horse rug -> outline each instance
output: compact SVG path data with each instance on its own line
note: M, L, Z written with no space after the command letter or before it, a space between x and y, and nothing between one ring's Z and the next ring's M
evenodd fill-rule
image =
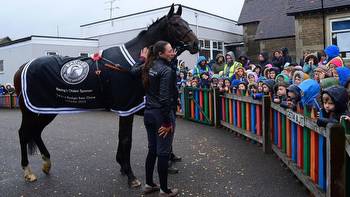
M22 93L26 107L35 113L48 114L74 113L93 110L108 109L115 111L121 116L127 116L136 112L144 107L144 92L140 78L136 79L129 73L113 71L104 66L103 60L95 61L90 58L77 57L79 58L56 56L45 56L33 60L25 65L22 74ZM125 63L126 59L122 55L119 59L122 67L129 67L131 64ZM116 48L117 52L121 49Z

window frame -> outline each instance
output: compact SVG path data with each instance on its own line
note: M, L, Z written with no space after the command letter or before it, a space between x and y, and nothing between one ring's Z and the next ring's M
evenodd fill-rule
M332 45L334 44L333 41L333 34L341 33L345 33L349 32L350 34L350 27L349 29L341 30L333 30L333 23L335 22L346 21L350 21L350 17L341 17L343 18L330 19L329 22L329 29L330 27L329 36L329 40ZM348 51L342 51L340 48L340 53L343 54L345 53L345 57L341 57L344 59L350 59L350 50ZM338 46L338 43L337 44Z

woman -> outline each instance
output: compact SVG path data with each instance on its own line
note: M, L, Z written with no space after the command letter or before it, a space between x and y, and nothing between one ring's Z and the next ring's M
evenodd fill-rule
M144 115L144 123L147 131L148 139L148 152L145 165L146 169L146 183L144 193L151 193L160 190L159 196L176 196L178 193L178 189L169 189L167 185L168 168L168 164L174 133L173 131L175 126L175 111L177 104L176 71L171 68L171 61L175 56L174 51L169 43L164 41L159 41L153 45L149 52L149 57L148 57L142 72L143 83L146 91L146 105ZM159 159L157 164L160 184L160 188L153 180L153 173L156 160Z

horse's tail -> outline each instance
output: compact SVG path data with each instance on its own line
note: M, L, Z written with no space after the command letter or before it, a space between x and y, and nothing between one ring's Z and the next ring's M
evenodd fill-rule
M37 150L37 146L34 140L35 139L31 139L28 143L28 152L30 155L34 155L35 154Z
M13 78L15 88L16 94L19 96L21 92L21 75L24 68L24 66L28 63L26 63L21 66L20 67L16 72L14 75L14 80Z

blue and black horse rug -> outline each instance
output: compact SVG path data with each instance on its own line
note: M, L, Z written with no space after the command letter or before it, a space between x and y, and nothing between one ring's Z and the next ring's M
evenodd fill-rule
M128 116L138 111L144 107L144 88L143 90L141 79L134 76L128 72L119 72L105 65L118 64L124 69L129 70L136 63L126 49L124 45L116 47L113 47L101 52L93 57L78 57L48 56L37 58L26 64L21 75L22 79L22 92L25 104L28 109L35 113L46 114L74 113L93 110L104 109L109 109L116 112L121 116Z

